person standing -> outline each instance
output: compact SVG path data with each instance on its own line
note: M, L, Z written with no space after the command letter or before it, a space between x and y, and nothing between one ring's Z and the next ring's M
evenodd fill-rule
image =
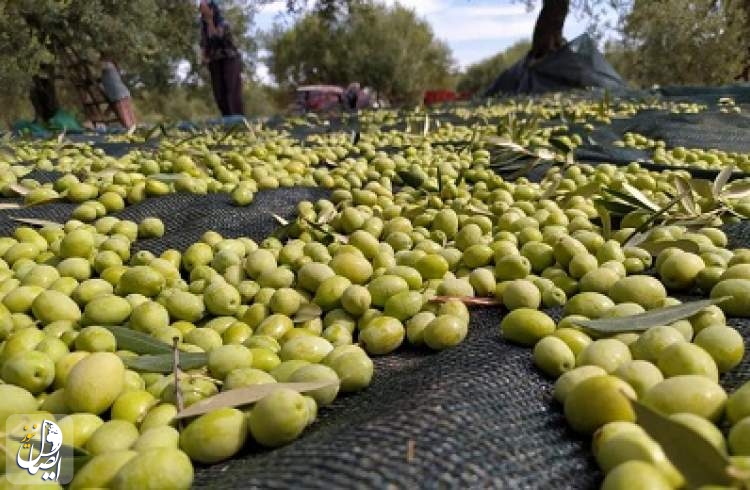
M101 75L101 82L104 94L114 110L122 126L129 130L136 126L137 122L130 92L123 81L117 64L108 56L104 55L101 61L102 72Z
M201 39L200 44L203 55L203 62L208 65L214 97L217 104L223 116L244 115L244 107L242 91L242 60L239 51L234 44L229 25L224 19L218 6L214 0L201 0L199 8L201 15Z

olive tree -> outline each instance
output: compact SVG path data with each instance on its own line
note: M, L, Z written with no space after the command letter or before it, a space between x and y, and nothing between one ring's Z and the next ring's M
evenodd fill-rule
M328 83L344 85L354 80L371 88L396 103L412 103L417 101L426 88L445 86L451 76L453 65L449 48L435 37L429 24L420 18L411 10L397 4L391 7L376 2L356 1L332 18L325 17L314 11L303 13L290 28L276 27L268 42L270 54L268 61L270 72L282 87L310 83Z

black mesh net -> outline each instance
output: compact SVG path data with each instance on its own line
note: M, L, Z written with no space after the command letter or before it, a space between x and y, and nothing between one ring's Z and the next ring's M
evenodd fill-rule
M552 400L552 382L533 367L530 350L504 343L498 331L503 311L496 308L474 308L469 336L459 347L436 353L405 347L390 355L375 359L376 373L370 388L360 393L340 396L332 405L319 411L319 419L295 443L273 450L248 446L241 455L219 465L197 468L195 487L207 488L595 488L603 478L589 451L590 438L577 436L567 427L560 406ZM167 232L163 238L137 242L139 247L157 253L169 248L185 249L209 229L228 237L247 236L259 241L271 234L278 225L271 212L290 219L301 200L315 200L327 196L327 191L316 188L295 188L259 192L254 203L245 209L232 206L226 194L199 196L180 194L150 199L125 209L118 216L135 221L153 215L165 221ZM610 144L626 130L664 139L670 145L735 150L750 149L750 118L712 112L695 116L648 113L626 121L617 121L608 129L611 139L596 135L602 148L620 152ZM48 206L0 211L0 233L9 234L16 225L9 217L29 217L65 221L75 205L56 203ZM750 246L750 227L743 223L726 227L733 247ZM750 377L749 359L721 380L726 389L734 389ZM749 322L729 320L750 341ZM36 172L29 176L45 182L55 178L54 173ZM111 145L106 151L123 154L127 145ZM591 157L590 161L608 161L606 153L601 159ZM557 318L560 311L550 311Z

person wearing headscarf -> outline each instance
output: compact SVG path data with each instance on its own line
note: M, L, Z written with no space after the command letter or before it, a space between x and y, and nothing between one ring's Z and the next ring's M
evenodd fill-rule
M202 49L203 60L208 66L215 100L223 116L244 115L244 107L242 91L242 63L241 54L234 44L229 25L223 17L220 9L215 0L201 0L199 8L201 15L201 38L200 45Z

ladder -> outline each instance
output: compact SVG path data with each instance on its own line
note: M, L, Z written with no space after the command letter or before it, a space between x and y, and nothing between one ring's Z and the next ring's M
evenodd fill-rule
M58 50L66 76L76 91L82 104L84 115L92 124L120 122L111 104L107 99L99 82L99 75L92 72L91 65L78 54L74 48L63 45Z

